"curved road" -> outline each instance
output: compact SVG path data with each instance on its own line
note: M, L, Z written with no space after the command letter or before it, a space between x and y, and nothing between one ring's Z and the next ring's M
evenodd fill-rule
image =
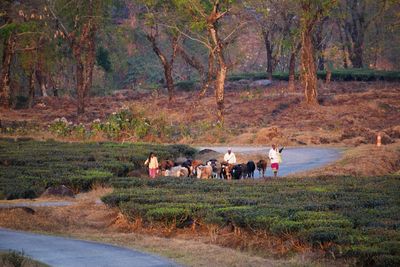
M282 162L280 165L279 176L285 176L291 174L305 171L324 166L339 159L341 155L341 150L334 148L299 148L285 148L282 153ZM235 153L252 154L264 154L267 158L270 147L257 147L239 146L235 147L233 146L231 151ZM217 147L200 147L197 149L210 149L220 153L226 153L229 146ZM272 172L270 167L268 167L266 175L271 176ZM259 177L257 170L255 173L255 178Z
M82 266L89 267L104 267L108 266L117 267L121 266L128 267L132 266L149 267L174 266L179 266L175 263L163 258L129 249L106 244L99 243L52 236L42 235L23 232L18 232L0 228L0 250L9 250L22 251L28 256L34 259L52 266L63 267L78 267Z

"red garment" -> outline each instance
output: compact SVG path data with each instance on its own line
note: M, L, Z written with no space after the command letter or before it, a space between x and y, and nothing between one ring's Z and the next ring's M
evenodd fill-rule
M157 168L149 168L149 174L150 178L155 178L157 173Z
M278 169L279 171L279 163L272 163L271 166L272 169L277 171Z

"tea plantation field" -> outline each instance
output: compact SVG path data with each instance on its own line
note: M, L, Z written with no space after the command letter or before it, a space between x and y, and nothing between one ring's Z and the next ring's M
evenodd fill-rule
M227 225L232 225L236 228L257 232L264 232L280 237L289 235L302 242L329 251L328 255L355 259L359 265L386 266L400 266L400 176L367 178L335 177L278 179L263 181L234 181L182 179L165 178L156 180L119 178L113 181L115 192L102 198L109 206L117 206L131 221L141 217L144 224L165 226L190 227L195 221L214 229L222 228Z
M180 145L173 145L167 146L143 144L93 143L63 143L52 141L41 142L35 141L15 141L11 139L0 139L0 199L33 198L38 197L48 186L64 184L68 186L76 192L87 191L95 184L106 184L114 177L125 176L132 171L144 171L143 164L150 151L154 151L160 159L167 158L175 158L181 156L191 156L197 151L186 146Z

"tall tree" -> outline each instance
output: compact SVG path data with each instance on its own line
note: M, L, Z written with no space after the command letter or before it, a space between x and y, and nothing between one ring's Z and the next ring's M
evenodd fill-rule
M179 17L175 15L176 6L173 1L166 1L160 0L152 1L144 0L142 1L136 1L141 5L137 8L138 16L142 22L140 26L142 31L144 32L147 39L151 44L153 52L156 54L162 65L164 70L164 76L168 91L169 101L172 101L174 97L174 91L173 68L177 54L181 36L179 32L170 27L164 27L161 25L170 25L179 24Z
M10 76L11 76L11 63L15 53L16 39L17 23L12 20L13 1L9 0L7 1L2 1L0 4L1 10L3 10L0 16L1 21L0 28L0 36L3 41L3 55L1 64L2 64L0 76L0 106L7 109L10 107L11 101Z
M340 25L344 34L346 47L349 54L349 58L354 68L361 68L365 66L363 58L365 47L365 38L368 30L373 23L377 21L388 8L390 1L386 0L340 0L338 7Z
M58 29L56 34L68 41L75 63L77 101L77 115L85 113L85 100L92 86L93 70L95 62L96 46L96 35L99 25L103 20L106 15L106 9L109 4L109 0L77 0L73 1L63 0L47 0L51 14Z
M38 60L38 51L49 43L49 38L50 30L46 22L47 14L46 9L44 9L44 1L39 0L35 1L31 0L27 0L22 3L18 1L6 1L1 3L2 10L5 12L0 15L0 20L3 24L0 29L0 39L3 39L4 46L0 87L0 101L3 107L10 107L12 90L10 86L11 72L25 73L30 84L28 88L29 92L34 91L35 85L35 80L33 75L35 71ZM28 93L29 96L33 97L33 93ZM13 57L19 60L12 60ZM18 62L13 64L13 67L11 62ZM30 104L34 99L30 99Z
M336 1L326 0L299 0L300 4L301 20L300 18L301 32L301 76L305 92L305 100L308 105L318 105L317 96L317 78L315 56L315 51L313 43L313 37L315 26L322 18L326 17L334 5Z
M224 125L224 107L225 89L224 87L228 69L228 65L225 58L225 51L226 47L231 41L238 29L240 29L245 23L245 22L235 25L231 31L226 31L226 29L222 23L223 18L227 18L231 11L232 5L234 1L228 0L212 0L208 1L196 0L191 1L177 1L180 15L184 17L187 22L184 26L176 27L184 36L202 44L209 50L209 59L216 63L215 66L215 76L216 76L214 84L217 107L217 118L220 125ZM225 31L224 38L222 34L223 29Z

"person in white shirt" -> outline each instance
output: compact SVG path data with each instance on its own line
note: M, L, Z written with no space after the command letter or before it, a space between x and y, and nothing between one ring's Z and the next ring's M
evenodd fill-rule
M235 155L232 151L231 148L228 148L228 152L224 155L224 161L228 162L230 164L236 164L236 159Z
M271 149L269 151L269 158L271 162L271 168L274 174L274 177L276 177L279 169L279 164L281 161L281 157L280 153L281 153L283 149L282 147L279 151L275 144L273 144Z

